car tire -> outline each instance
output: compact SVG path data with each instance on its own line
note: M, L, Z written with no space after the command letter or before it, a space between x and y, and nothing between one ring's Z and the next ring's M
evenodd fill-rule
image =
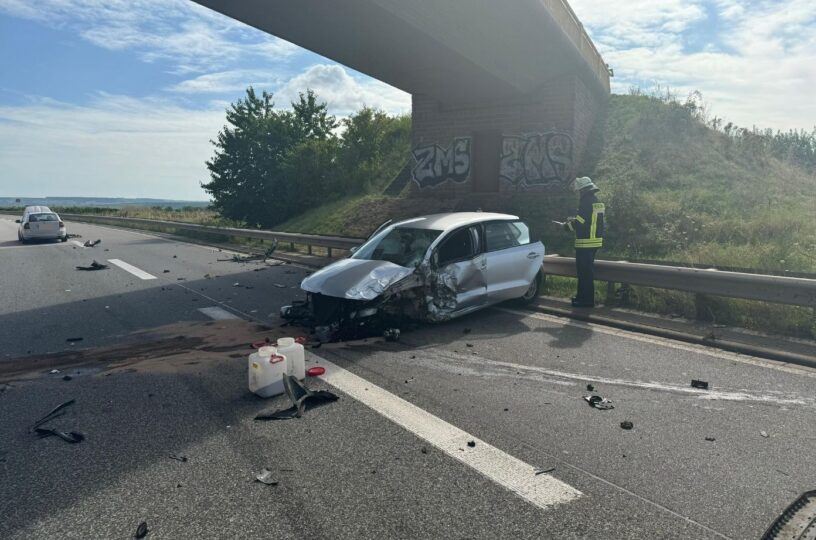
M59 238L60 243L61 242L64 243L68 241L68 235Z
M518 299L518 302L524 305L528 305L535 301L539 294L542 282L543 282L543 276L540 271L535 277L530 286L527 290L523 296Z

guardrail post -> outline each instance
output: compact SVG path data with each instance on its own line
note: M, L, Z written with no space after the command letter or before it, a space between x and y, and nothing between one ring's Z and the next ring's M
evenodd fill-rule
M307 253L310 255L312 255L312 246L313 245L309 244L307 246Z
M295 244L294 242L290 242L290 251L295 251Z
M709 321L713 319L712 314L710 310L709 304L710 304L708 296L700 293L695 293L694 298L696 317L697 320L702 321Z
M616 285L615 282L609 281L607 282L606 297L605 304L610 305L615 302L615 289Z
M331 247L327 247L327 254L328 258L332 258L332 249Z

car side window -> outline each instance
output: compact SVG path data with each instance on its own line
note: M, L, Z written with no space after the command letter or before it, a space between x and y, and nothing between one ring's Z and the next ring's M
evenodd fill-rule
M514 237L515 237L518 245L525 245L531 243L529 227L525 223L520 221L516 221L509 224L513 232Z
M438 266L442 267L453 262L469 259L473 257L475 253L473 242L473 235L470 228L463 228L451 234L449 237L442 241L438 250Z
M519 245L516 235L509 222L493 222L485 224L486 246L488 252L496 251L510 248Z

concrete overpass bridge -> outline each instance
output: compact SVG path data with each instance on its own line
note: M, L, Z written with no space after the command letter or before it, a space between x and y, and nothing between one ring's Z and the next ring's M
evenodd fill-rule
M412 94L414 162L410 164L413 193L434 196L457 196L473 193L544 191L563 188L570 180L580 162L595 116L610 94L608 68L565 0L446 0L440 3L415 0L346 0L329 2L318 0L195 0L201 4L380 80Z

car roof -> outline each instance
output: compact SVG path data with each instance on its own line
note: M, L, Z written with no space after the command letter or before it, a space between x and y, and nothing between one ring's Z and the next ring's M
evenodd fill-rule
M395 223L395 227L437 230L444 231L481 222L499 220L519 220L518 216L506 214L485 212L458 212L454 213L443 213L423 216Z
M48 206L42 206L37 205L33 206L29 206L25 207L24 213L30 213L28 214L37 213L53 213Z

